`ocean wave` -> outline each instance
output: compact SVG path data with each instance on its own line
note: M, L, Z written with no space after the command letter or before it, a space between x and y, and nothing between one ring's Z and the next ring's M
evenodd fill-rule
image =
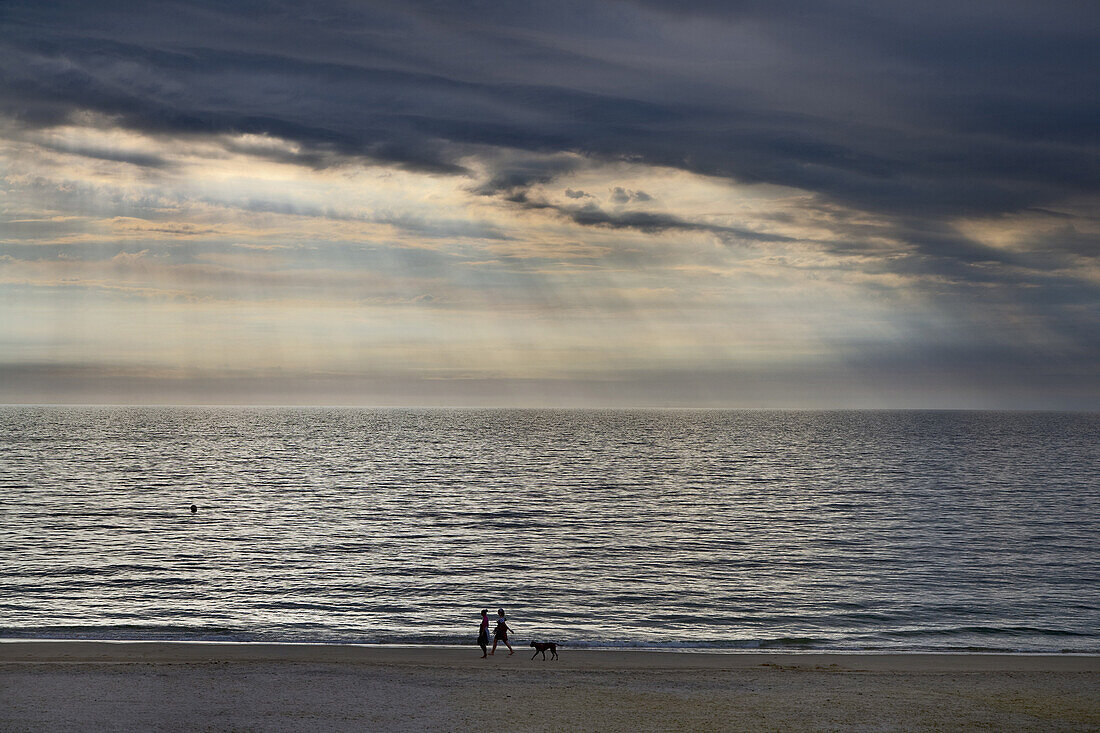
M1021 626L961 626L952 628L910 629L881 632L885 636L908 637L948 637L962 635L1000 636L1030 636L1075 637L1096 637L1095 633L1037 627Z

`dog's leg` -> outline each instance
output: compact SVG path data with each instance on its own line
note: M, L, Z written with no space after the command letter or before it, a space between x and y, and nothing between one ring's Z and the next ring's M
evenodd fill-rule
M531 656L532 661L539 653L538 649L536 649L532 657Z

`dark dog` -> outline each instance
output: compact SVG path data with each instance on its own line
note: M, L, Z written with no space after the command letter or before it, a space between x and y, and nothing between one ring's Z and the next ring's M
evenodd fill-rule
M558 658L557 648L557 644L553 642L543 643L532 641L530 645L536 650L531 659L534 659L541 651L544 661L546 658L546 652L550 651L552 660Z

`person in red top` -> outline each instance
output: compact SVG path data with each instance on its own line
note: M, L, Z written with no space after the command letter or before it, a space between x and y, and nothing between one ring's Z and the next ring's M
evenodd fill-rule
M482 609L481 614L482 617L478 637L478 645L482 648L483 654L482 658L487 658L487 649L489 637L489 621L487 609Z

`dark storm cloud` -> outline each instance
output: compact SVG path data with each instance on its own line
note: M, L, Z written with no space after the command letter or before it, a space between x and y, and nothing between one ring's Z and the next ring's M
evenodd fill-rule
M50 143L42 143L41 147L51 150L106 161L127 163L138 167L160 169L170 167L170 162L158 155L129 152L101 148L82 146L59 145Z
M433 172L461 173L460 158L481 145L546 153L563 151L667 165L718 176L796 186L864 210L923 215L987 214L1055 204L1068 195L1095 192L1100 184L1100 104L1088 90L1097 88L1094 14L1084 4L982 3L976 5L791 1L669 4L499 5L320 3L308 10L280 2L237 4L68 4L8 5L3 11L2 85L4 110L28 126L56 124L79 110L96 110L136 129L174 134L265 133L302 143L303 153L267 152L318 167L352 156ZM728 27L731 43L758 38L760 60L731 58L718 30L695 41L668 35L649 61L643 54L668 25L701 15Z
M628 229L649 233L657 233L670 231L691 232L703 232L715 235L725 243L735 243L739 241L764 242L787 242L796 241L789 237L741 228L686 220L673 215L640 211L609 212L592 203L582 206L564 206L544 201L532 201L523 193L517 193L507 199L528 209L551 211L579 225L616 229Z

